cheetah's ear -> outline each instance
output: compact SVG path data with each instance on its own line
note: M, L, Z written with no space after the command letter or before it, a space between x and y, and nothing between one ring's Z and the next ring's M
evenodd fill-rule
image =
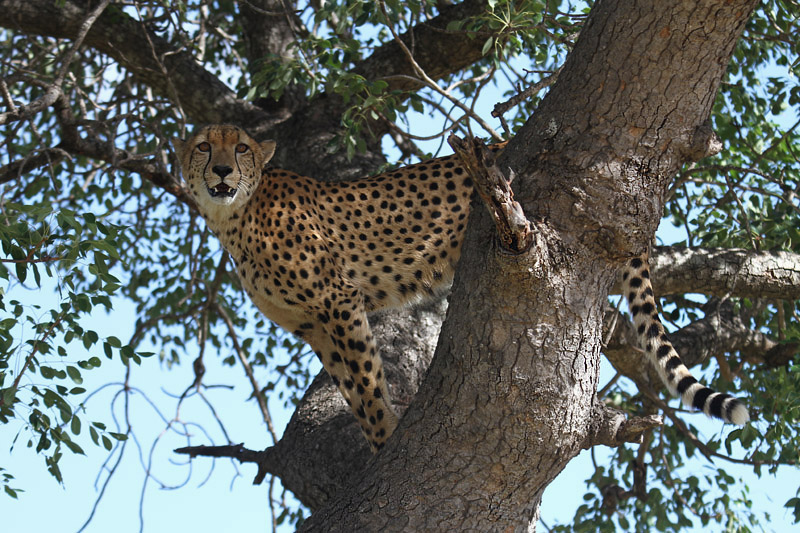
M260 143L259 144L262 151L263 157L262 166L265 166L272 158L275 152L276 146L276 142L271 140L267 140Z

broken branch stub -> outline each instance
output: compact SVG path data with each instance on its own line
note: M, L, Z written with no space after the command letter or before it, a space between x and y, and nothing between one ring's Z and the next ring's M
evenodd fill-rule
M533 243L533 232L532 225L525 216L521 205L515 201L510 185L513 180L513 174L507 179L496 165L494 154L481 140L476 137L469 141L452 135L448 138L448 142L464 165L474 183L476 190L489 210L494 221L502 247L509 252L515 254L525 253Z

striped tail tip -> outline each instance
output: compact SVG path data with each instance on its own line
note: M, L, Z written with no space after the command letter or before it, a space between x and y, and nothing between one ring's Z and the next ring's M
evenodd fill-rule
M717 392L712 389L701 384L694 378L688 375L679 382L677 388L683 403L688 407L694 408L711 417L720 419L726 422L742 426L749 422L750 417L747 409L741 401L729 394Z
M729 414L730 416L730 422L737 425L742 426L746 424L750 421L749 413L746 407L738 400L734 399L732 407Z

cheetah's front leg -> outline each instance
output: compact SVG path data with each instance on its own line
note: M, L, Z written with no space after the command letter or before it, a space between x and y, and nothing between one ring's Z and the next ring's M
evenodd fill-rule
M397 417L392 409L383 366L369 327L361 296L355 288L349 287L346 292L339 292L333 297L325 300L325 307L317 311L315 322L306 324L302 336L312 347L355 415L360 424L363 433L374 453L381 448L397 426Z

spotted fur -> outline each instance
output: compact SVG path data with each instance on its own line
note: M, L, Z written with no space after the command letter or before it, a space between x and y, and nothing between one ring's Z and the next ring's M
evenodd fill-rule
M271 320L309 343L354 413L373 451L380 449L395 429L398 420L392 409L382 365L366 316L368 312L431 296L437 288L450 282L459 256L473 188L470 178L455 156L436 159L372 177L337 183L322 182L283 170L264 167L274 153L274 141L256 142L238 127L215 124L201 129L191 140L174 142L188 187L202 215L236 263L243 286L257 307ZM636 314L643 341L649 341L654 362L664 361L662 376L671 389L684 390L710 414L741 424L746 418L731 400L717 401L718 396L705 396L693 385L684 386L687 372L682 363L676 371L674 350L661 358L661 344L652 343L651 327L659 327L657 338L664 334L653 305L645 261L633 262L626 283L635 304L650 311ZM682 377L676 382L667 378L672 375Z

